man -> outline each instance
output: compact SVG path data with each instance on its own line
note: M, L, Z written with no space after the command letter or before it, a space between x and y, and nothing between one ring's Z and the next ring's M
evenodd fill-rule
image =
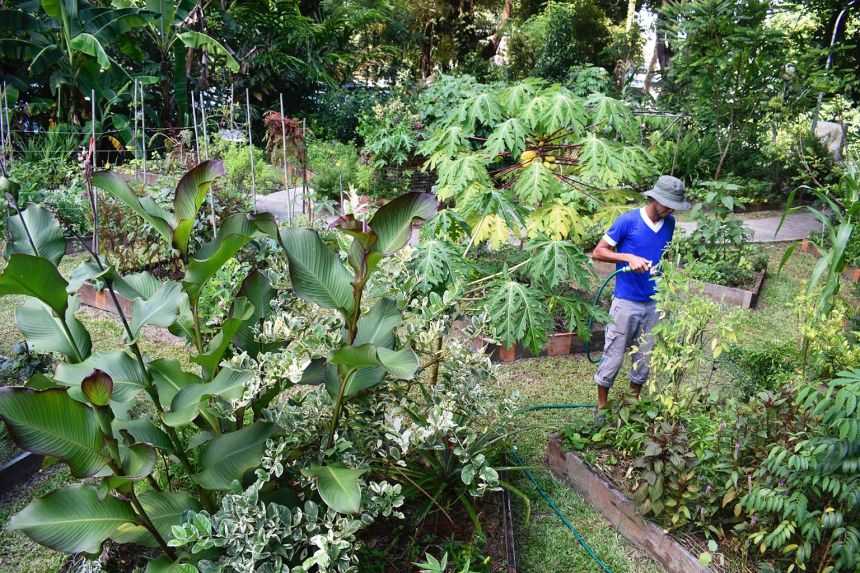
M653 188L643 194L649 199L644 207L624 213L612 225L594 249L593 259L615 263L618 269L629 266L632 271L618 274L610 310L610 320L605 333L604 353L595 377L598 388L598 409L606 408L609 391L623 362L626 351L631 345L638 344L629 378L632 392L638 398L642 387L649 375L649 355L653 345L653 338L649 333L657 321L656 301L652 300L657 288L652 273L674 233L675 227L674 211L688 210L691 206L684 198L684 183L675 177L663 175L659 177Z

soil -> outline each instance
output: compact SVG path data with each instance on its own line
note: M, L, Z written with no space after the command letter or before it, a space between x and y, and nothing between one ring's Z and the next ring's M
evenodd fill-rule
M130 544L118 544L108 540L103 546L99 559L101 573L125 573L144 569L149 561L154 558L156 552L142 546ZM69 556L57 573L77 573L81 571L91 571L86 567L89 560L84 554L74 554Z
M489 558L487 563L469 570L479 573L516 573L516 563L508 564L509 546L506 531L510 525L505 519L504 505L505 497L502 493L494 493L472 502L476 504L482 529L483 537L478 540L472 522L464 509L452 513L450 522L440 511L433 514L416 527L409 516L400 525L392 527L391 521L379 522L364 532L362 536L367 554L361 561L374 564L371 570L381 573L400 573L410 568L410 563L424 560L424 550L439 558L451 544L462 547L469 545L476 546L482 557ZM453 557L449 552L449 565Z

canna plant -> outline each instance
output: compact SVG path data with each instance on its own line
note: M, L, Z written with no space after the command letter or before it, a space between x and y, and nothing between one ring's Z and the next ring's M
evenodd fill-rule
M0 388L0 415L19 448L61 460L76 478L94 478L93 485L70 485L37 499L12 518L8 526L57 551L98 553L105 539L160 548L163 555L149 564L149 571L162 571L178 560L194 563L199 557L171 546L172 535L187 511L215 510L220 496L240 488L259 464L269 440L282 431L263 411L287 383L281 380L252 397L249 408L239 406L255 372L221 365L235 348L252 356L290 340L264 344L258 341L256 326L269 314L275 290L264 270L250 270L219 329L207 337L198 305L203 285L247 244L271 236L286 250L293 287L300 297L342 313L345 326L343 343L330 356L310 362L301 382L325 385L332 398L332 418L327 432L319 438L319 464L302 469L322 499L334 512L357 513L361 504L360 469L339 465L328 448L337 432L344 402L392 377L408 380L418 369L417 356L408 348L394 348L400 313L387 298L363 313L362 296L367 280L383 258L408 242L414 218L427 219L435 213L435 200L427 194L408 194L381 208L367 224L343 219L338 227L355 238L348 256L351 272L313 230L279 229L270 214L234 215L223 220L215 239L190 253L190 231L213 181L224 173L220 162L207 160L185 174L177 185L172 212L132 192L121 178L110 172L95 173L90 180L147 222L179 255L185 273L180 281L161 281L146 272L122 276L95 251L66 280L57 269L66 248L62 230L50 213L35 204L21 210L14 192L6 194L12 210L6 267L0 277L0 295L22 295L29 299L16 311L16 323L34 351L56 353L64 358L51 376L37 375L24 386ZM102 283L114 301L126 334L127 349L94 351L90 335L76 316L79 288L88 280ZM147 360L137 342L145 325L166 327L189 342L198 371L185 371L177 360ZM267 493L295 499L295 478L289 483L286 476ZM188 480L171 479L166 466L178 461ZM118 302L118 293L133 300L133 313L127 317ZM141 400L155 414L150 417L134 415Z

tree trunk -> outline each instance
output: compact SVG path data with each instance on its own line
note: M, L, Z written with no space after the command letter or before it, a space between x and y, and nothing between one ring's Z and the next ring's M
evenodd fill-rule
M512 14L512 0L505 0L502 13L497 27L495 33L491 36L489 45L484 53L485 57L491 58L497 54L501 41L504 35L505 28Z

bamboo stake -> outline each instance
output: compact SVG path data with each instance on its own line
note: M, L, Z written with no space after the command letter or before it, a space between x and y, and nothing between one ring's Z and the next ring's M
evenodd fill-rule
M307 213L308 219L311 224L313 223L313 208L311 200L308 196L307 173L307 169L306 165L307 157L306 132L306 118L303 118L302 129L303 160L301 161L302 167L302 181L303 209L306 203L307 205Z
M198 164L200 163L200 157L199 140L196 108L194 91L192 89L191 94L191 109L193 118L193 122L195 149L195 163Z
M147 161L146 138L145 115L145 104L143 84L139 82L140 96L141 127L141 133L143 160L143 178L144 186L147 186Z
M12 150L11 123L9 115L8 96L8 87L4 81L3 96L3 103L5 110L6 136L8 145L9 161L11 163L12 154Z
M6 159L6 148L5 143L6 139L5 134L5 127L4 114L0 108L0 143L2 143L2 147L0 147L0 167L2 167L1 173L5 175ZM4 81L3 86L3 93L5 94L6 85Z
M205 160L209 160L208 147L208 142L207 119L202 94L198 92L198 103L200 104L204 147L204 156ZM214 197L212 186L210 186L209 194L210 214L211 223L213 230L213 239L217 236Z
M282 155L285 190L286 192L288 207L288 218L289 226L292 227L292 214L293 208L292 199L287 170L287 156L286 147L287 143L286 139L284 110L283 93L279 94L280 106L282 141Z
M91 91L91 126L92 150L92 172L95 173L97 168L97 158L96 129L95 125L96 119L96 111L95 92L93 88ZM94 186L91 190L92 196L93 222L93 249L97 254L99 253L98 224L98 194Z
M135 77L133 85L133 108L134 124L132 142L133 140L135 158L137 158L138 153L138 135L139 137L138 129L139 123L137 99L138 93L138 81ZM137 176L137 162L135 162L135 176Z
M251 119L250 108L249 89L246 87L246 117L248 137L248 145L250 161L253 198L253 212L257 213L256 198L256 191L255 172L254 157L252 139Z

